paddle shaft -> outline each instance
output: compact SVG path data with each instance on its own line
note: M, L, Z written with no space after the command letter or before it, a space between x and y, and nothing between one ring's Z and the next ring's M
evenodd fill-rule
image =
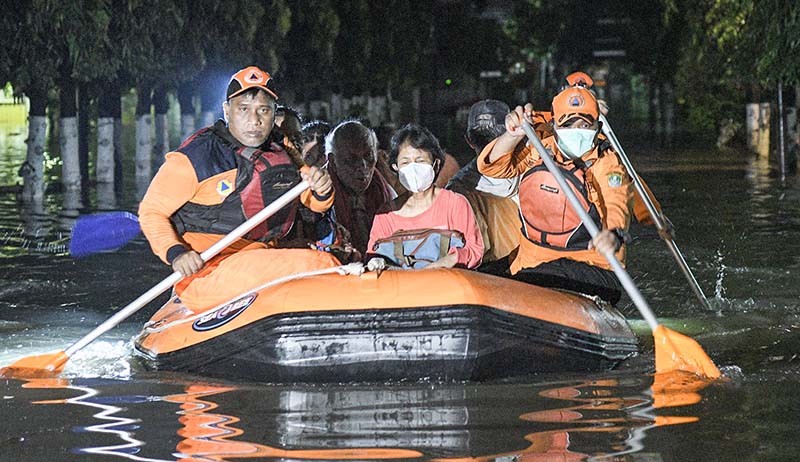
M170 288L184 277L179 271L175 272L122 309L85 336L76 342L65 350L67 357L71 357L75 353L136 312L159 295ZM305 180L300 183L267 206L252 217L240 225L209 248L200 254L201 258L206 262L215 256L232 243L242 237L248 232L297 198L304 191L310 186Z
M599 234L600 230L585 210L581 207L580 202L574 192L567 184L565 178L544 146L527 121L522 121L522 127L528 138L539 154L547 168L554 177L560 188L565 194L574 210L579 216L593 238ZM627 272L617 259L612 251L607 251L602 253L611 266L621 284L651 329L655 330L658 325L657 319L644 298Z
M643 201L648 211L654 222L659 234L667 245L667 246L688 282L695 295L704 307L710 311L711 307L708 300L684 258L677 245L667 231L665 232L666 225L661 215L657 210L634 168L610 125L604 115L600 114L600 120L602 123L602 130L619 156L625 168L632 179L637 192Z

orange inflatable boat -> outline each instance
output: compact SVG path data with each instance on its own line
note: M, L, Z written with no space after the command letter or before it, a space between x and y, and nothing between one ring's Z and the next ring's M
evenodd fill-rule
M198 315L184 307L178 299L171 300L154 315L135 339L135 352L146 368L187 372L210 376L269 382L330 383L334 382L435 381L491 380L552 371L593 371L609 369L637 352L638 344L624 317L615 309L585 296L538 287L509 279L458 269L410 271L395 270L355 275L324 274L269 285Z

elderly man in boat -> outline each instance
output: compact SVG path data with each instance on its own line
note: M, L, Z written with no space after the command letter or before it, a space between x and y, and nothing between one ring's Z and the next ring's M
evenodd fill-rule
M264 282L286 275L336 266L340 263L330 254L310 249L277 249L274 244L290 230L299 204L318 212L325 212L334 202L334 192L330 176L325 169L304 166L298 169L273 133L277 97L270 74L251 65L234 74L229 81L223 105L224 119L195 133L175 151L166 154L164 163L152 181L140 205L139 214L142 229L156 256L186 277L174 288L186 306L195 311L209 309ZM298 200L281 210L205 264L199 254L297 184L301 177L311 185Z
M506 131L487 146L478 157L478 170L485 175L497 178L512 178L522 175L519 190L520 213L523 219L519 250L510 268L514 278L541 286L561 288L598 296L613 304L621 298L622 286L601 253L610 250L624 263L627 232L630 222L630 205L633 198L630 179L616 153L608 146L599 142L599 121L600 109L595 95L578 81L557 94L552 102L552 121L546 122L535 116L531 104L516 108L505 117ZM582 202L585 209L602 231L593 240L563 193L535 150L526 143L526 136L522 128L523 119L533 124L535 130Z
M349 241L357 253L357 260L366 254L371 224L376 213L381 206L397 196L395 191L376 167L378 152L378 141L375 132L357 120L347 120L337 125L325 138L325 151L327 155L335 192L334 204L332 209L333 221L344 227L349 233Z

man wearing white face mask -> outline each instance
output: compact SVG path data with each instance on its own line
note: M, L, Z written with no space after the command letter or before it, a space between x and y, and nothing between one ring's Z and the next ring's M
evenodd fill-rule
M520 212L522 219L522 232L518 254L510 268L515 278L538 285L561 288L599 296L612 304L618 301L622 292L620 284L601 252L606 250L615 251L618 259L625 264L625 244L630 219L629 204L632 199L631 183L616 153L609 148L599 146L599 107L594 94L582 86L569 86L557 95L552 102L552 126L555 134L542 138L542 143L553 155L554 159L586 211L603 231L593 240L536 151L529 145L521 125L522 119L532 122L533 110L531 104L516 108L506 118L506 132L486 147L478 157L478 170L487 176L507 178L523 175L519 188ZM544 134L550 130L535 130Z
M435 186L434 182L443 164L445 155L436 138L426 128L410 123L393 135L391 143L390 162L407 192L386 204L374 217L367 252L386 257L398 264L412 268L447 268L456 266L474 268L480 264L483 253L483 241L470 205L464 196ZM433 234L444 236L444 240L437 238L431 240L438 246L433 253L424 256L403 254L404 261L399 261L398 253L407 251L397 233L413 233L413 238L422 243L425 236ZM452 241L452 232L456 232L460 237ZM398 245L391 241L396 237ZM449 242L445 246L438 242ZM388 240L388 245L381 245Z

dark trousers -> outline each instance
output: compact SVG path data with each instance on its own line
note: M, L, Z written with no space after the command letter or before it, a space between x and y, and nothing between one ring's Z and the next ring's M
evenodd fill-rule
M544 287L564 289L590 295L596 295L613 305L620 300L623 289L614 272L584 263L562 258L554 261L545 263L533 268L524 268L512 277L517 280Z

